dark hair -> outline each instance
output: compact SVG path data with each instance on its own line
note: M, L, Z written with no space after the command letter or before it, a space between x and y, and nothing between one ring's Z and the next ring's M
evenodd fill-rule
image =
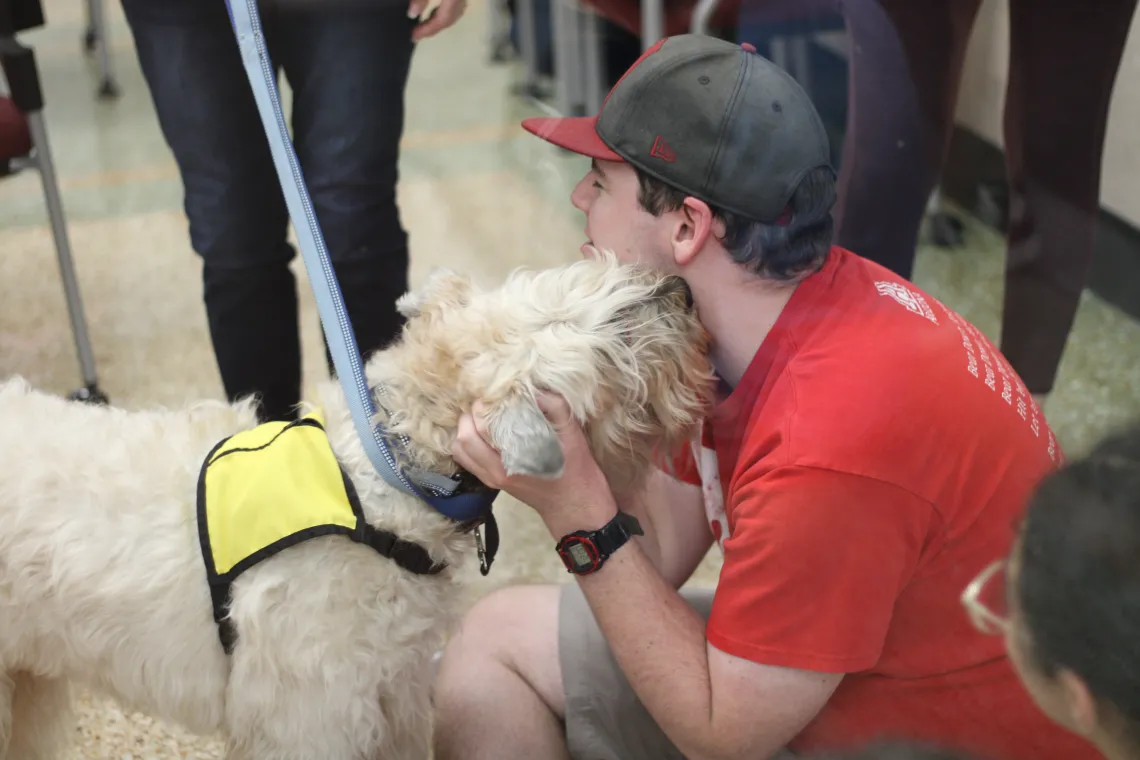
M870 744L862 749L811 755L805 760L974 760L972 756L964 754L948 747L916 742L896 742L883 741Z
M709 205L715 217L724 223L725 234L721 241L735 261L761 276L782 281L795 281L821 268L832 244L833 223L831 209L836 199L835 180L832 171L826 168L817 168L807 173L796 189L788 203L789 220L786 225L763 224ZM660 181L638 169L639 201L642 207L655 216L678 209L691 194Z
M1028 651L1031 662L1051 678L1061 669L1071 670L1084 681L1100 705L1111 708L1123 724L1120 728L1133 744L1140 746L1140 425L1108 437L1086 457L1073 461L1042 480L1030 500L1022 528L1013 601L1021 612L1028 632Z

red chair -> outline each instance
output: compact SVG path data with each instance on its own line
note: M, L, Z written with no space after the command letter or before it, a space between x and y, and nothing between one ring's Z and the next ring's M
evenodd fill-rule
M0 97L0 161L9 162L19 157L23 157L32 153L33 147L31 135L26 120L10 98ZM7 166L0 166L1 173Z
M71 395L71 399L95 403L106 403L107 397L99 390L92 348L73 262L64 211L42 111L43 97L33 51L16 40L15 33L44 24L38 5L22 2L13 7L8 0L0 0L0 67L11 95L0 98L0 178L28 169L37 169L41 178L47 211L54 240L84 386Z

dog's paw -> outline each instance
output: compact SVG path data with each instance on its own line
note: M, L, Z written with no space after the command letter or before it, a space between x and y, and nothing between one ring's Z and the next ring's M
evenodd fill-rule
M521 439L519 448L512 450L503 450L502 455L504 468L508 476L523 475L552 479L560 477L563 473L565 462L564 455L557 439L539 437L530 441Z
M527 399L516 398L500 407L489 419L489 431L492 439L501 454L505 472L508 476L523 475L545 478L557 478L563 474L565 459L556 431L534 402Z

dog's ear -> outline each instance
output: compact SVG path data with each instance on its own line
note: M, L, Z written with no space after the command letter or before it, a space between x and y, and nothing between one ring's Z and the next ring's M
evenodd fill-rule
M395 305L398 313L407 319L411 319L419 315L420 311L420 303L417 292L407 291L397 299Z
M446 305L462 306L468 303L471 291L471 280L446 268L434 268L419 289L405 293L396 302L396 307L399 313L406 318L411 319L430 311L433 306Z
M523 394L513 394L495 406L488 412L487 427L492 443L500 452L506 473L511 476L526 475L544 478L555 478L562 475L564 466L564 454L556 431L533 399Z
M651 295L651 298L673 299L687 311L693 310L694 302L692 292L687 282L682 277L675 275L666 275L661 279Z
M643 299L631 302L628 306L616 310L607 321L608 326L616 326L621 331L633 329L647 319L649 314L659 313L663 305L685 312L693 312L694 301L691 289L684 279L675 275L665 275L656 281L654 286Z

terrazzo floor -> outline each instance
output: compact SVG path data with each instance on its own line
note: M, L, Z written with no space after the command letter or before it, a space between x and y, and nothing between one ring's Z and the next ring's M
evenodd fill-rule
M189 247L176 168L162 140L117 2L108 3L115 67L124 94L114 102L96 100L93 67L80 53L84 6L80 0L46 0L49 26L23 36L36 50L48 105L47 116L102 387L118 405L136 408L222 395L201 304L198 262ZM536 109L509 94L518 67L488 62L485 7L476 2L459 25L419 47L408 89L408 121L401 165L400 206L411 237L414 285L434 265L445 264L492 283L516 266L556 264L577 259L583 221L567 200L570 188L587 166L583 158L568 157L522 132L517 123ZM0 180L0 378L19 373L45 389L66 394L81 382L38 177L31 173ZM1092 295L1085 296L1055 391L1046 410L1063 446L1073 455L1091 444L1107 426L1140 417L1140 325ZM923 246L915 281L964 315L992 337L997 335L1003 246L996 234L970 223L964 248L949 250ZM81 723L70 758L220 758L220 745L83 694ZM503 496L498 504L504 547L489 579L471 575L472 598L502 583L565 579L545 530L531 512ZM316 310L299 260L307 382L325 373ZM719 563L711 553L691 583L714 585Z

